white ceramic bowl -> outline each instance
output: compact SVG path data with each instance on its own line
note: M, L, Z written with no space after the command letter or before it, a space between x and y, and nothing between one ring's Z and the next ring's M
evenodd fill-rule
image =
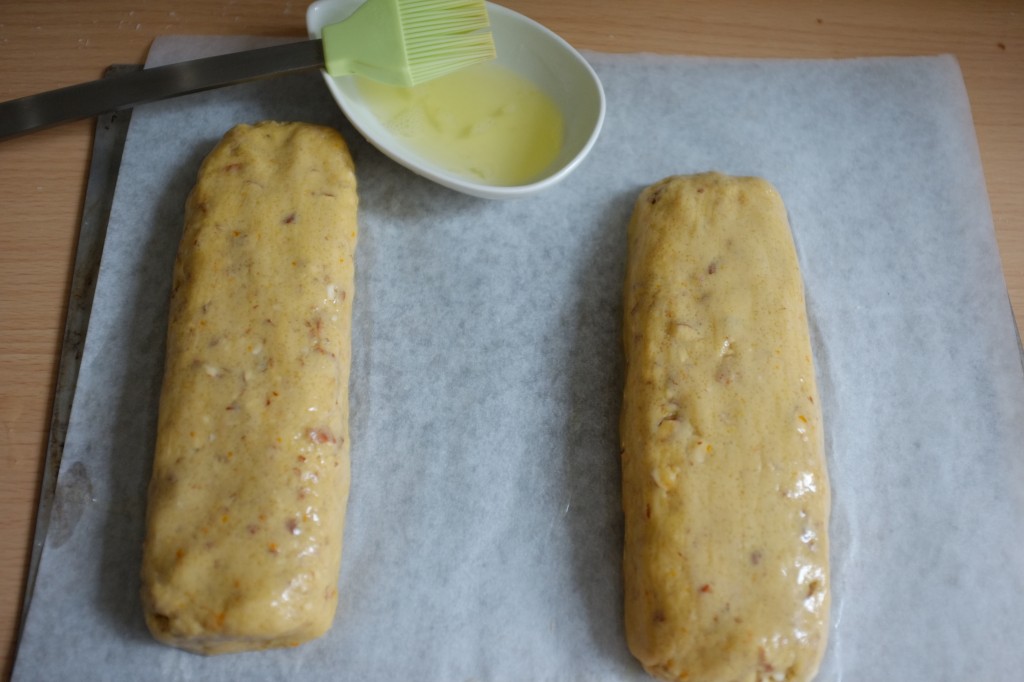
M540 24L516 12L492 3L487 3L499 64L514 71L536 85L553 99L562 112L565 126L562 147L556 159L543 176L527 184L506 186L483 183L449 171L410 149L402 140L387 129L364 103L354 78L350 77L335 78L323 72L328 88L353 126L384 154L418 174L449 188L468 194L491 199L520 197L543 190L559 182L577 167L595 143L604 120L605 102L603 89L593 69L571 45ZM319 37L323 26L346 19L364 0L315 0L307 10L307 28L311 37Z

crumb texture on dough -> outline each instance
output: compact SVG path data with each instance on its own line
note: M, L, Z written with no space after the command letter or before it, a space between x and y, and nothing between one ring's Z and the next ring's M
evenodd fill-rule
M772 682L809 680L815 674L826 646L829 608L828 527L830 495L801 276L783 201L766 180L708 174L668 177L640 193L628 230L628 258L624 297L625 392L620 428L625 526L624 574L626 631L629 648L650 674L662 679L698 682Z
M357 201L354 167L345 142L335 130L307 124L269 122L232 128L205 160L186 207L186 222L174 268L165 367L152 476L149 488L141 592L147 624L156 638L179 648L210 654L296 645L324 633L331 625L336 607L342 536L349 483L348 391Z

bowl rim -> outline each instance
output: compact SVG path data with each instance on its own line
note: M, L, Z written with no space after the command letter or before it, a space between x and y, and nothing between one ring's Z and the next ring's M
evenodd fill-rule
M567 162L538 179L521 185L493 185L472 180L432 165L428 166L413 158L397 144L389 144L377 138L364 124L361 113L354 110L353 100L324 69L321 74L332 96L348 120L364 138L383 154L416 174L455 191L487 199L507 199L525 196L542 191L560 182L578 167L593 148L603 127L606 105L604 89L594 69L584 57L564 39L535 20L503 6L486 2L492 25L496 22L519 22L560 47L578 63L597 99L597 108L594 124L582 146ZM343 10L351 6L353 12L362 0L316 0L308 6L306 16L307 30L311 38L319 37L324 15L333 10Z

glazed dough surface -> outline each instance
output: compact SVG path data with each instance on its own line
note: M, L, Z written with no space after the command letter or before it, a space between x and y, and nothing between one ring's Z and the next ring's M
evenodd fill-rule
M668 178L645 189L637 200L628 233L629 249L624 307L624 341L627 369L621 428L623 495L626 528L624 565L626 630L629 648L651 674L664 679L700 682L756 682L808 680L814 676L826 645L829 609L828 526L830 495L801 276L782 200L771 185L757 178L735 178L711 173Z
M295 645L323 634L331 625L336 605L342 534L349 485L348 388L357 201L353 163L339 133L317 125L268 123L233 128L204 161L186 209L186 223L175 266L154 466L149 491L142 577L146 621L156 639L200 653L219 653Z

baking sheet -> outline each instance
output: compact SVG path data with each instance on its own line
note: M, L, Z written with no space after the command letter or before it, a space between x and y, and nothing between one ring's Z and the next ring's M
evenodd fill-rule
M131 110L103 113L96 120L88 178L79 232L52 408L52 412L31 554L27 574L20 628L26 619L54 504L54 496L84 347L109 216L131 115ZM143 67L137 65L112 65L104 72L104 78L139 70Z
M15 670L14 679L153 679L559 680L646 679L622 643L617 423L622 375L619 338L626 223L638 189L666 175L715 169L770 178L786 200L805 277L833 490L833 626L820 680L1010 680L1024 667L1024 376L999 262L969 106L957 65L951 57L833 61L752 61L588 54L609 96L605 131L588 160L560 186L530 199L495 204L446 191L393 164L358 137L341 117L316 74L290 76L139 107L133 117L114 203L48 536ZM145 632L138 596L142 525L163 356L170 274L186 197L201 159L230 125L267 118L302 120L337 125L354 148L361 194L352 391L353 480L336 622L327 637L294 650L204 658L156 645ZM256 39L171 37L154 43L150 64L254 45Z

